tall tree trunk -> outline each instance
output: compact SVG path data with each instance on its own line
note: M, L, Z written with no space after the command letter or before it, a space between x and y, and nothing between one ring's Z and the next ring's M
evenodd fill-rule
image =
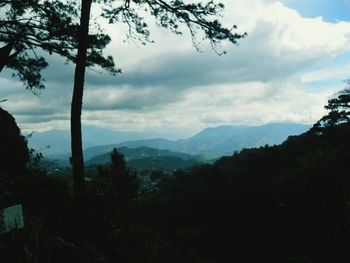
M82 142L81 119L82 105L84 85L87 53L88 43L89 25L91 6L92 0L82 0L79 35L78 36L78 48L75 71L73 93L71 105L71 148L72 156L71 160L74 186L74 190L77 195L84 191L84 183L85 175Z

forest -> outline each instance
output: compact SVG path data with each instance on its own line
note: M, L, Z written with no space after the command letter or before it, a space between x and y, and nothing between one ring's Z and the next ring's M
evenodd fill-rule
M206 4L196 3L189 4L183 0L165 1L160 0L120 1L122 5L116 7L113 0L98 1L84 0L79 8L73 1L8 0L0 2L0 50L0 74L4 68L12 69L15 77L34 93L45 87L41 73L49 64L37 51L62 56L75 65L71 114L71 147L70 168L61 173L53 174L42 165L43 157L39 150L28 147L28 137L23 135L12 113L0 106L0 210L20 204L23 210L24 226L6 230L4 213L0 213L0 262L57 263L133 262L156 263L220 263L224 262L319 263L328 262L341 263L350 261L350 180L349 176L350 140L350 89L346 88L332 97L325 106L327 113L303 134L291 136L281 144L243 149L205 164L189 159L181 164L183 169L175 169L173 165L180 158L167 150L167 159L127 160L123 153L115 148L108 156L102 155L104 163L99 165L92 162L93 168L84 166L82 143L81 119L85 69L96 65L114 75L121 73L111 57L102 52L111 39L98 26L89 32L91 4L97 2L104 5L102 16L112 24L122 21L131 27L129 33L144 44L151 42L149 29L142 16L146 10L160 26L180 35L184 26L189 30L196 49L198 30L202 35L201 41L208 41L216 53L221 54L220 43L225 41L234 44L246 37L247 33L237 33L235 25L229 30L217 20L208 19L219 15L224 6L210 1ZM132 167L148 167L152 160L160 169L151 173L150 178L157 183L155 187L144 190L141 171ZM129 6L140 7L141 14ZM131 150L123 147L124 153Z
M113 150L110 164L99 167L97 175L90 181L86 182L86 191L81 195L74 194L71 177L51 176L38 166L40 155L29 149L12 116L5 111L1 110L1 136L1 206L22 203L24 210L25 228L11 231L1 235L0 256L2 262L254 262L261 260L272 262L347 262L350 256L348 244L350 240L349 209L350 205L348 167L350 140L350 125L347 112L349 96L347 89L336 98L330 100L327 106L329 113L321 119L307 132L298 136L292 136L280 145L245 149L218 160L214 163L175 172L171 178L161 180L158 189L146 192L139 191L138 176L126 166L123 155Z

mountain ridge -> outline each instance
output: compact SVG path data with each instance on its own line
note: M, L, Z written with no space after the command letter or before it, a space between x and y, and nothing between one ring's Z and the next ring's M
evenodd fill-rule
M113 148L126 147L130 148L147 147L195 155L203 155L206 159L210 159L225 155L229 155L244 148L257 147L261 146L279 144L288 138L288 136L300 134L307 131L310 127L309 125L295 124L272 123L267 125L255 126L246 126L242 125L236 126L227 126L229 125L207 128L193 136L186 139L174 141L160 138L147 140L143 140L129 141L118 144L105 145L93 147L86 149L84 153L87 160L93 156L95 152L100 154L108 151L112 151Z
M125 147L132 148L147 147L194 155L201 155L208 159L216 158L225 155L229 155L244 148L263 146L267 144L269 145L280 144L291 135L297 135L307 131L310 127L310 125L299 124L295 123L271 123L259 126L237 125L226 125L214 127L209 127L186 139L175 140L165 139L160 137L152 138L147 138L151 134L142 133L138 134L132 133L128 135L124 132L105 132L99 133L99 129L95 127L95 132L90 132L84 137L93 138L95 142L93 144L88 141L85 142L84 158L88 161L95 156L107 153L111 151L115 148ZM66 152L61 151L60 155L46 155L50 158L57 159L68 159L69 146L66 145ZM62 144L66 144L69 137L66 133L66 139ZM33 145L33 139L28 140ZM129 140L122 140L126 138L132 138ZM118 133L124 135L118 137ZM51 138L50 142L56 141ZM143 136L143 138L137 137L138 136ZM43 140L42 144L47 141ZM44 156L46 151L43 151Z
M184 153L173 152L168 150L162 150L154 148L148 147L129 148L124 146L122 147L117 148L117 151L121 153L125 156L126 161L153 157L170 157L179 158L183 160L196 160L197 158L198 157L194 156ZM111 151L95 156L88 160L87 159L86 165L91 165L102 164L110 162L110 155L112 151Z

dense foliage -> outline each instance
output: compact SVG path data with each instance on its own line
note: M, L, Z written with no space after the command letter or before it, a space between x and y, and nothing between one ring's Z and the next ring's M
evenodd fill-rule
M331 127L339 124L346 123L350 121L350 88L348 87L337 93L335 97L328 100L328 104L324 107L330 112L324 116L316 123L314 125L312 129L313 132L317 132L322 133L323 128Z
M13 70L13 75L18 77L24 84L28 88L35 92L36 89L44 88L43 80L41 72L47 65L47 61L43 56L43 51L52 54L57 54L64 57L69 61L76 62L76 57L77 41L76 36L79 28L78 19L78 7L75 1L45 0L6 0L0 2L0 13L2 14L0 20L0 73L5 66ZM104 57L101 50L110 42L110 38L99 29L95 27L94 33L89 35L87 61L87 66L99 66L109 71L114 72L114 64L111 57Z
M350 155L348 150L350 146L350 124L345 124L327 129L322 136L310 133L296 137L292 137L280 146L244 150L229 157L222 158L213 165L203 166L186 173L178 173L176 183L168 185L156 199L149 203L150 216L159 215L152 218L152 222L157 221L156 225L162 226L172 238L178 240L186 247L190 247L200 256L213 262L256 262L262 259L268 262L288 262L294 258L295 262L344 262L349 260L349 249L347 245L350 240L349 212L350 184L347 165ZM157 202L157 206L152 202Z
M25 138L20 134L20 131L16 123L14 118L6 111L0 108L0 168L0 207L2 207L7 203L11 203L16 191L15 190L15 183L21 176L25 176L27 173L26 164L29 159L29 152Z
M232 156L222 158L212 165L203 165L187 171L176 171L170 180L160 180L159 190L141 194L138 189L137 176L126 167L123 155L113 151L110 166L99 168L99 175L88 182L86 194L75 197L72 192L72 182L62 177L50 177L43 171L32 166L26 175L15 182L15 187L4 190L17 192L12 202L22 203L25 210L25 229L0 235L0 262L7 262L256 262L260 261L281 263L302 262L348 262L350 258L350 182L348 165L350 142L350 123L340 123L322 127L322 131L313 129L303 135L291 137L281 145L242 150ZM13 118L8 127L8 131L13 134L17 141L20 137L18 127L12 128L14 124ZM19 144L10 144L17 149L24 149L24 140ZM159 172L152 175L158 180L165 174ZM18 150L18 158L25 162L27 155L21 156Z

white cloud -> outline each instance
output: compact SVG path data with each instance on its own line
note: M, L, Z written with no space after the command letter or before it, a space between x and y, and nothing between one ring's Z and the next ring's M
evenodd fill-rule
M138 47L131 43L123 43L126 27L107 26L107 32L111 34L113 41L106 53L114 55L116 62L124 73L114 79L94 74L88 75L84 104L83 121L88 124L125 130L183 129L191 132L209 126L238 123L256 124L270 122L295 122L312 123L324 114L323 106L332 93L342 88L341 82L349 71L350 67L330 62L335 58L343 55L350 51L350 22L327 22L320 18L304 18L298 12L287 7L279 0L224 0L227 8L224 14L224 23L228 25L237 24L241 32L246 30L248 37L241 41L239 47L223 45L230 53L224 57L218 57L204 45L203 53L197 54L192 45L190 35L178 36L152 26L152 38L157 42L144 47ZM10 100L3 105L15 114L26 129L39 129L59 127L68 127L70 96L72 84L66 80L60 84L59 79L54 78L57 66L47 71L48 75L47 91L43 91L41 99L30 97L15 82L0 77L0 85L16 86L16 91L8 89L0 96ZM305 84L338 79L340 84L319 89L306 88ZM37 112L32 114L33 121L23 116L23 110L36 108ZM49 107L53 108L52 120L40 123L40 119L50 114ZM60 72L60 80L65 73L70 80L71 73Z
M313 82L317 82L333 80L339 81L344 80L349 78L350 68L350 64L340 65L338 67L334 67L334 65L324 67L320 69L308 72L307 72L301 76L301 81L307 83Z
M84 111L84 119L86 123L105 127L106 125L115 129L152 130L161 130L165 128L172 129L183 130L187 129L189 134L209 126L216 126L230 123L243 124L257 124L273 122L294 122L310 124L325 113L323 106L326 102L328 97L336 91L330 88L320 91L311 89L306 91L301 87L295 87L294 83L272 83L250 82L251 83L221 85L194 87L186 92L186 94L180 102L165 104L159 107L157 111L135 111L131 110L109 111Z

